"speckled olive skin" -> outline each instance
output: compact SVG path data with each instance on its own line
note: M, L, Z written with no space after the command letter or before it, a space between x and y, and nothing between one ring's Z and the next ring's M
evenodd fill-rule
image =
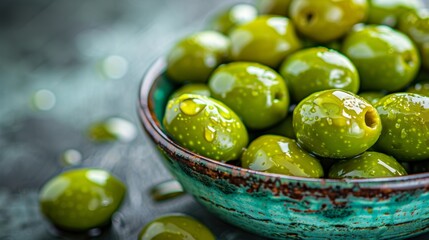
M424 160L429 158L429 97L424 96L412 93L393 93L382 98L375 106L380 116L383 128L381 136L375 145L376 149L392 156L396 159L402 161L411 161Z
M185 215L177 214L172 214L156 218L149 223L139 232L138 240L200 240L214 240L216 239L212 232L205 226L194 218Z
M358 94L359 96L363 98L367 101L373 105L377 103L379 100L385 96L386 96L386 93L384 92L375 92L370 91L366 92L362 92Z
M367 22L371 24L383 24L388 26L393 27L397 26L399 20L402 15L408 12L413 12L418 9L423 7L423 4L421 0L387 0L389 1L383 0L368 0L369 3L368 16Z
M356 93L359 91L359 75L353 63L346 57L340 53L334 50L330 50L324 47L315 47L298 51L287 58L280 67L280 74L285 80L290 91L291 97L295 102L298 102L312 93L329 89L341 89Z
M280 136L272 135L263 135L251 142L247 150L243 154L241 161L242 167L258 171L283 174L286 175L304 177L323 177L324 173L321 165L318 160L302 149L296 144L295 140Z
M292 114L291 114L277 124L263 132L266 134L278 135L292 139L296 139L295 133L293 129L293 119Z
M260 64L247 62L233 62L233 63L222 65L214 72L210 78L208 83L212 96L227 105L240 116L246 126L253 129L261 129L269 127L282 120L287 115L289 104L289 94L285 83L282 77L270 68Z
M186 82L203 83L207 81L209 76L215 68L227 59L230 48L230 40L225 36L215 31L204 31L186 37L177 43L170 51L167 56L167 74L171 81L182 83Z
M257 7L259 11L260 15L261 14L275 15L288 16L289 12L289 7L292 0L257 0Z
M358 29L350 33L346 38L343 44L343 48L342 52L352 61L358 70L361 82L361 90L376 90L378 91L385 90L390 92L402 89L412 81L418 72L420 65L420 60L418 52L415 46L412 42L406 35L387 26L381 26L369 25Z
M208 97L211 95L210 90L207 84L200 83L196 83L192 84L193 83L184 85L176 90L170 95L170 99L177 97L183 94L193 94L200 95Z
M368 151L354 158L350 159L342 160L334 164L330 169L329 174L328 173L329 178L366 178L389 177L402 176L407 175L407 173L401 164L392 157L382 153Z
M252 5L248 4L238 4L233 6L222 12L213 19L211 24L213 29L220 32L224 34L228 34L231 29L237 26L250 21L256 18L258 13L256 8Z
M294 110L293 119L293 126L299 144L308 151L322 157L337 158L349 158L364 152L376 142L381 132L381 123L377 112L374 107L362 98L350 92L342 90L325 90L325 91L314 93L300 102Z
M399 26L399 30L406 34L412 39L419 49L422 63L422 67L429 71L429 9L421 9L418 11L412 11L405 14L400 18Z
M429 97L429 80L424 81L418 82L414 84L407 88L406 92L419 94L424 96Z
M268 66L274 68L278 67L282 60L291 53L301 48L301 43L297 36L292 22L288 18L277 16L266 15L264 16L260 16L252 21L239 26L232 30L229 35L231 40L231 59L234 61L246 61L257 62Z
M248 140L248 134L246 128L238 116L228 107L222 103L214 99L199 95L185 94L175 98L171 99L166 106L163 124L165 129L175 140L180 145L198 154L220 161L227 161L239 158L243 149L247 146Z
M119 207L125 195L126 189L123 183L105 170L81 168L67 171L60 174L50 180L42 187L39 197L40 208L43 215L57 227L65 230L78 231L83 231L106 225L110 220L112 215Z
M339 38L348 32L353 25L364 20L367 13L368 4L366 0L316 0L292 0L289 10L289 14L297 29L301 33L305 36L318 42L328 42Z

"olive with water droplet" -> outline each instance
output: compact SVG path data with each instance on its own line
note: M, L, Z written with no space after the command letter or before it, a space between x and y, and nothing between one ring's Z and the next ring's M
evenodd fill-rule
M183 94L193 94L205 96L210 97L210 90L207 84L197 83L189 83L191 84L186 84L176 90L170 95L170 99L177 97Z
M138 238L140 240L201 240L214 240L216 239L213 233L204 225L197 220L189 216L181 214L171 214L156 218L144 226L144 227L140 232Z
M287 58L282 64L280 68L280 74L285 80L292 97L295 102L298 102L312 93L319 91L330 89L343 89L355 93L357 93L359 89L359 75L353 63L346 57L340 53L334 50L330 50L324 47L315 47L298 51Z
M389 177L402 176L407 175L407 173L403 166L392 157L382 153L368 151L354 158L342 160L334 164L330 169L328 174L329 178L366 178Z
M371 147L377 140L380 135L382 126L379 115L374 107L364 99L350 92L342 90L332 89L314 93L309 96L300 102L295 109L293 115L293 126L299 144L308 151L314 154L322 157L337 158L349 158L362 153Z
M94 228L108 225L112 215L120 206L125 195L126 189L123 183L118 179L105 170L81 168L67 171L60 174L50 180L42 187L39 197L40 208L43 215L57 227L64 230L75 231L85 231Z
M252 20L256 18L258 13L256 8L252 5L242 3L244 4L237 4L233 6L222 12L214 18L211 25L213 29L222 33L227 34L230 30L239 25L243 24Z
M391 155L396 159L402 161L411 161L424 160L429 158L429 97L424 96L412 93L393 93L382 98L375 106L380 116L383 129L380 137L375 145L376 149L387 154Z
M390 92L397 91L407 86L415 77L420 67L420 58L417 49L408 36L387 26L373 25L367 25L359 28L349 34L345 39L342 48L342 52L351 60L358 70L360 77L360 90L367 91L386 91Z
M177 43L169 52L167 58L167 74L170 80L180 83L188 82L195 83L205 83L214 69L228 58L230 47L230 41L227 37L216 31L205 31L203 32L199 32L186 37Z
M244 61L255 62L263 64L273 68L278 67L282 60L291 53L301 48L301 43L295 32L292 22L288 18L279 16L269 15L262 15L249 22L236 27L230 31L229 36L231 40L231 51L230 58L234 61Z
M291 176L308 177L324 177L323 169L318 160L302 149L296 144L295 140L280 136L272 135L263 135L251 142L247 150L243 154L241 161L242 167L258 171L273 173L277 173Z
M257 63L243 62L233 62L219 67L211 76L208 84L213 97L223 102L238 114L242 119L246 126L253 129L261 129L269 127L282 120L287 115L289 104L289 94L285 83L282 77L272 69L263 65Z
M187 94L183 94L178 97L171 99L166 106L163 122L164 127L168 134L172 136L178 144L198 154L221 161L227 161L239 158L243 149L248 144L248 134L246 128L238 116L228 107L224 104L212 98L199 95Z

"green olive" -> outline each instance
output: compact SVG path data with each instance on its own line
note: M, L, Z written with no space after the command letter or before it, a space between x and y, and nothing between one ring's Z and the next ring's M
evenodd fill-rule
M366 26L355 30L348 35L344 41L342 52L352 61L358 70L361 82L361 90L373 90L380 91L385 90L390 92L400 90L409 84L415 78L420 66L420 60L418 52L411 40L404 34L386 26Z
M382 133L375 146L380 151L390 155L401 161L413 161L429 159L429 97L424 96L412 93L393 93L382 98L375 106L380 116L383 128Z
M354 158L350 159L342 160L334 164L330 169L329 174L329 178L367 178L388 177L403 176L407 174L403 166L392 157L382 153L376 152L372 152L368 151Z
M199 95L188 94L184 94L172 99L167 104L163 121L164 128L175 140L180 145L198 154L220 161L227 161L239 158L243 149L247 146L248 140L248 134L246 128L238 116L228 107L224 104L212 98Z
M140 240L214 240L216 239L212 232L208 228L198 221L191 217L185 215L177 214L172 214L156 218L148 223L140 232L138 238Z
M243 62L235 62L223 65L216 69L210 78L208 84L213 97L223 102L238 114L242 119L245 125L253 129L261 129L269 127L275 124L284 118L288 112L289 102L289 94L285 83L282 77L272 69L263 65L257 63Z
M46 218L54 225L61 229L75 231L83 231L103 226L108 224L113 214L120 206L125 195L126 189L123 183L108 172L104 170L96 169L83 169L70 170L62 173L48 181L42 188L40 192L39 200L41 211Z
M429 71L429 9L421 9L418 11L412 11L405 14L400 18L399 29L410 37L414 42L419 49L422 62L422 67Z
M290 16L298 31L305 36L318 42L327 42L335 40L346 34L352 27L354 25L364 20L366 16L368 5L366 0L316 0L292 0L289 10L290 12Z
M334 50L330 50L324 47L315 47L298 51L287 58L280 67L280 73L285 80L292 97L295 102L298 102L312 93L329 89L343 89L355 93L357 93L359 89L359 75L353 63L346 57L340 53Z
M210 97L210 90L207 84L197 83L192 84L191 82L191 84L187 84L174 91L170 96L170 99L177 97L183 94L193 94L205 96Z
M231 59L234 61L244 61L257 62L273 68L276 68L287 55L301 48L301 44L300 41L296 35L292 22L286 17L274 16L267 15L265 16L260 16L252 21L239 26L232 30L229 35L231 40Z
M212 22L212 28L217 31L222 32L220 33L226 34L232 29L237 26L250 21L257 17L257 9L253 6L249 4L238 4L229 8L218 15L215 18Z
M377 103L380 99L384 97L387 94L384 92L362 92L358 94L358 95L363 98L367 101L373 105Z
M381 132L381 123L379 115L372 105L362 98L348 91L332 89L314 93L309 96L300 102L294 110L293 119L293 126L299 144L308 151L314 154L322 157L337 158L349 158L362 153L371 147L377 140Z
M407 92L414 93L426 96L427 97L429 97L429 80L426 81L418 82L410 86L406 91Z
M188 82L199 83L203 83L207 81L209 76L217 66L226 61L230 48L230 40L223 35L215 31L204 31L188 36L177 43L169 52L167 58L167 74L170 80L181 83Z
M368 17L367 22L371 24L380 24L387 25L391 27L395 27L399 20L402 15L408 12L414 12L418 9L422 8L423 4L421 0L369 0L369 6Z
M267 15L265 14L271 15L275 15L288 16L289 12L289 7L292 0L258 0L257 2L257 6L260 14Z
M304 177L324 177L323 169L318 160L302 149L296 144L295 140L280 136L272 135L263 135L251 142L247 150L243 154L241 161L242 163L242 167L253 170L273 173L277 173L286 175Z

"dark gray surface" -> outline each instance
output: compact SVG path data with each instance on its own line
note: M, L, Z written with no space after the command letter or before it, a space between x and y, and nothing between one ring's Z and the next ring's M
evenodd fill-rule
M153 218L166 213L181 212L196 217L213 230L219 239L252 239L248 235L226 224L208 213L188 195L164 202L153 202L148 192L152 186L172 177L159 161L159 156L147 137L138 129L138 137L130 142L94 143L84 134L90 124L115 115L127 119L140 128L136 113L136 105L139 83L143 74L156 58L166 53L173 43L185 35L204 28L209 16L228 5L238 2L251 2L236 0L89 0L32 0L2 0L0 4L0 236L0 240L55 239L47 230L49 226L39 213L37 198L38 189L50 178L66 168L58 160L65 149L76 149L82 153L82 165L100 167L111 171L125 182L128 187L128 196L123 206L113 219L112 227L100 239L135 239L140 228ZM32 95L40 89L50 90L56 97L55 105L47 111L37 110L31 104ZM119 56L129 65L123 77L117 78L102 71L104 62L110 56Z

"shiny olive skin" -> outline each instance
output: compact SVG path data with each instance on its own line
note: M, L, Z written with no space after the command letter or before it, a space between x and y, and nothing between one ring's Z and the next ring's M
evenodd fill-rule
M409 12L403 15L400 19L399 26L399 30L408 35L414 42L419 49L422 63L422 67L429 71L429 9L420 9L419 11L415 11Z
M237 26L250 21L256 18L258 13L256 8L249 4L238 4L229 8L215 17L212 22L212 29L220 32L224 34L228 34L231 29Z
M368 0L369 3L368 16L367 22L371 24L380 24L387 25L391 27L396 27L400 18L404 14L408 12L414 12L418 9L423 7L423 4L421 0Z
M358 95L363 98L367 101L373 105L377 103L380 99L384 97L387 94L384 92L362 92L358 94Z
M429 80L425 81L418 82L414 84L407 88L406 92L419 94L425 96L429 97Z
M346 57L337 51L322 47L315 47L297 51L288 57L283 63L280 68L280 74L285 80L290 91L291 97L295 102L298 102L312 93L329 89L341 89L356 93L359 91L359 75L353 63Z
M160 217L153 220L146 225L139 233L138 240L214 240L216 239L213 233L205 226L201 223L195 219L186 215L178 214L172 214Z
M186 37L177 43L170 51L167 56L167 74L170 80L180 83L188 82L197 83L203 83L207 81L209 76L216 67L222 63L225 62L228 57L230 46L230 40L225 36L215 31L205 31L196 33Z
M240 116L246 126L253 129L261 129L269 127L275 124L285 117L288 111L289 103L289 94L284 80L280 75L270 68L257 63L243 62L232 62L234 63L225 64L216 69L210 78L208 83L212 96L228 106L236 113Z
M292 0L258 0L256 4L260 14L267 15L275 15L288 16L289 12L289 7Z
M295 141L295 140L280 136L272 135L263 135L251 142L247 150L243 154L241 161L242 167L257 171L282 174L291 176L308 177L323 177L324 173L321 165L318 160L305 151L300 148Z
M314 93L309 96L300 102L294 110L293 119L293 126L299 144L308 151L314 154L322 157L337 158L349 158L362 153L371 147L377 140L381 132L381 122L378 114L374 107L362 98L348 91L332 89Z
M366 0L296 0L292 0L289 10L289 14L298 31L303 35L318 42L327 42L335 40L346 34L352 27L354 25L364 20L366 16L368 5Z
M266 134L278 135L292 139L296 139L295 133L293 129L293 119L292 114L290 114L284 119L277 124L263 132Z
M199 83L190 83L192 84L188 84L184 85L176 90L170 95L170 99L177 97L183 94L193 94L200 95L208 97L211 95L210 90L207 84Z
M221 161L227 161L236 159L240 157L242 149L246 147L248 142L248 134L245 126L237 115L228 107L224 104L212 98L199 95L188 94L184 94L176 98L171 99L167 104L163 121L164 127L167 133L173 137L178 144L200 155Z
M258 17L252 21L239 26L232 30L229 35L231 40L231 53L230 58L234 61L247 61L260 63L273 68L276 68L286 56L301 48L301 43L297 36L292 22L288 19L289 18L271 15L264 15Z
M57 227L61 229L73 231L85 231L93 228L100 227L108 224L113 214L120 206L125 195L126 189L123 183L108 172L100 169L91 169L84 168L66 171L49 180L42 188L39 197L40 208L43 215Z
M399 161L415 161L429 159L429 97L412 93L393 93L382 98L375 106L380 116L383 128L382 133L375 146L376 149L392 156Z
M381 26L369 25L355 30L348 35L344 41L342 51L354 64L358 70L361 82L361 90L368 91L374 90L379 91L385 90L391 92L400 90L409 84L415 78L420 66L420 60L418 52L415 46L412 42L406 35L387 26Z
M389 177L402 176L407 175L407 173L403 166L392 157L382 153L368 151L354 158L342 160L334 164L330 169L328 174L329 178L368 178Z

